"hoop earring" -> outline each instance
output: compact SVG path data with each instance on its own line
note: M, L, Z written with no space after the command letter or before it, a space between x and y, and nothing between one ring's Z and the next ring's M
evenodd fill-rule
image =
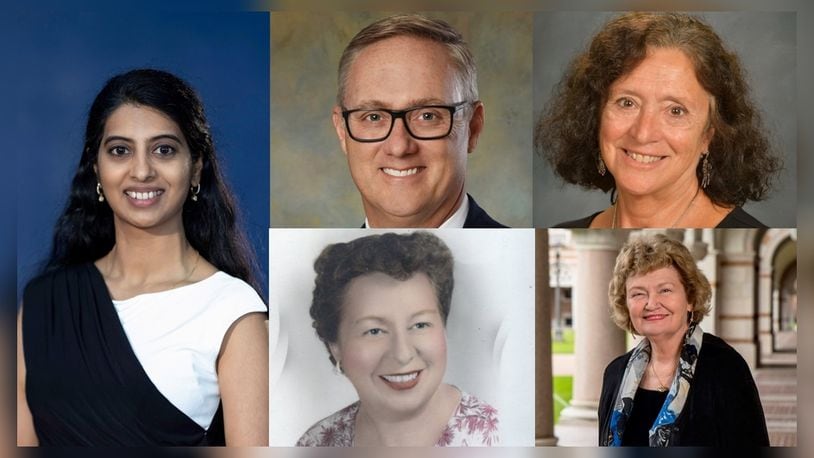
M597 169L600 176L605 176L607 171L605 164L601 156L602 155L599 155L597 163Z
M337 359L334 368L334 373L337 375L342 375L343 373L343 371L341 367L341 362L338 360Z
M104 202L105 198L103 194L103 193L100 182L97 181L96 190L96 192L98 196L98 201L100 202Z
M702 165L702 174L701 186L704 190L709 186L711 173L711 164L709 160L709 150L703 154Z
M199 182L198 184L190 186L191 200L195 201L196 203L198 200L198 195L200 192L201 186Z

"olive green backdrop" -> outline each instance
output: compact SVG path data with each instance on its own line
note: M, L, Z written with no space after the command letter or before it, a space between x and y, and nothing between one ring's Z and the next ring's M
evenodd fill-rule
M345 13L273 12L271 16L271 227L358 227L365 221L359 192L353 183L331 122L331 111L335 102L337 65L343 49L356 33L371 22L394 13ZM533 126L532 89L532 15L528 13L426 13L427 16L443 19L461 32L473 51L478 69L479 93L485 107L486 123L477 148L469 157L466 189L493 218L511 227L530 227L532 223L532 130Z

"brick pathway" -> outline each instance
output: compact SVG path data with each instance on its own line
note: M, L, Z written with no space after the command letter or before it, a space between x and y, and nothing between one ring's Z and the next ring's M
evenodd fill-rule
M762 368L755 371L755 377L763 406L770 438L770 445L775 446L797 446L797 383L796 368Z

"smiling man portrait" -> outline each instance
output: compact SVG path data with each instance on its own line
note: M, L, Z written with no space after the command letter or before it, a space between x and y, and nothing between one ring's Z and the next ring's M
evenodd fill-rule
M531 218L531 120L529 15L513 14L486 15L457 13L381 15L368 13L325 15L285 12L272 16L272 81L271 227L462 228L530 227ZM488 66L475 68L481 58ZM306 87L309 97L299 96Z
M482 210L465 191L467 155L474 151L484 124L484 105L478 98L476 69L472 55L460 34L445 22L416 15L398 15L379 20L360 31L347 46L340 61L337 103L333 111L333 123L353 179L361 195L366 218L365 227L504 227Z

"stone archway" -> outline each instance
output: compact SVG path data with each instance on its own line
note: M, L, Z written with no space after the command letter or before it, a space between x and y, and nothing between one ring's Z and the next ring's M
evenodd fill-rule
M797 291L796 282L797 278L796 245L790 238L776 251L774 261L775 273L773 280L772 328L773 338L772 353L796 353L797 347Z
M784 331L796 329L797 323L797 267L796 262L786 270L781 277L780 288L780 330Z
M796 309L796 229L770 229L763 234L759 241L758 270L759 279L758 284L758 356L760 365L796 365L796 329L783 329L783 307Z

